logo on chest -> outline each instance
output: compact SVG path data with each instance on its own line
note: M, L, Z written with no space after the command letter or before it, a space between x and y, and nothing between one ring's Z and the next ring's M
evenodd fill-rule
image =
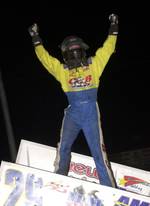
M83 77L74 77L69 80L69 85L73 88L77 88L88 87L92 85L91 82L92 84L92 76L90 75Z

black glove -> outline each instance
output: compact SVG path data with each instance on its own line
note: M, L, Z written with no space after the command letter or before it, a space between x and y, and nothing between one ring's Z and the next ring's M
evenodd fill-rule
M33 45L36 46L42 44L42 41L39 35L39 29L37 24L35 22L33 25L28 28L28 31L30 35L32 38Z
M110 26L109 31L109 35L117 35L118 33L118 15L114 14L110 14L112 15L109 15Z
M110 16L109 14L109 19L112 25L113 24L118 24L118 16L115 14L111 14Z

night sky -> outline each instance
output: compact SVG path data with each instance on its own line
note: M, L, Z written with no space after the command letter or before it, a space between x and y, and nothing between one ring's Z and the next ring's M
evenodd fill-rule
M58 46L66 36L74 34L80 36L90 47L87 55L93 55L97 48L102 45L108 33L109 25L108 16L112 13L118 14L119 18L119 34L116 49L116 53L112 55L101 77L101 81L99 89L98 98L101 113L102 125L106 147L109 154L146 147L150 147L150 142L149 119L150 115L149 86L150 62L149 39L149 17L147 12L140 9L129 9L125 12L118 7L113 6L112 8L102 7L97 8L93 6L82 8L78 6L74 7L48 7L45 5L35 9L28 7L29 9L13 7L1 7L0 12L1 25L0 38L1 42L0 51L0 65L3 83L7 99L10 117L17 150L22 139L56 147L58 141L64 109L67 105L67 100L65 95L61 89L60 84L49 74L36 57L28 31L28 27L36 22L39 26L41 38L46 49L54 56L62 60L60 50ZM1 101L0 104L0 136L1 142L0 159L10 161L11 157L8 144L8 138ZM71 151L89 155L89 151L82 132L81 132Z

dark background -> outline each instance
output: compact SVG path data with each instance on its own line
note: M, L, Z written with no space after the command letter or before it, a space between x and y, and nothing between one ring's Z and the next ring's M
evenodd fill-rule
M106 67L101 77L101 81L98 96L98 100L102 117L102 126L107 150L109 154L136 149L150 147L149 116L150 116L149 85L150 54L149 47L149 16L147 11L141 7L134 9L128 7L128 9L122 9L118 6L107 7L85 6L52 6L44 5L37 8L23 7L7 6L1 7L0 18L1 26L0 37L0 65L3 83L7 100L10 118L17 151L22 138L23 139L56 147L59 137L59 133L63 116L63 111L67 104L66 98L59 84L44 68L36 58L30 37L28 33L28 27L35 22L39 25L41 38L46 49L54 56L62 60L61 54L58 46L66 36L74 34L80 36L90 47L87 55L93 55L97 48L102 45L108 33L109 25L108 15L112 13L118 14L119 18L119 34L117 43L116 52L111 58ZM10 149L8 142L8 136L4 119L4 114L1 102L0 103L0 141L1 139L0 159L3 160L11 161ZM73 146L73 151L84 154L90 154L89 150L82 133Z

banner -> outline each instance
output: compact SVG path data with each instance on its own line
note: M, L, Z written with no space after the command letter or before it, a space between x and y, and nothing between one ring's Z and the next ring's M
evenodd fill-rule
M16 159L16 163L31 167L48 171L53 172L54 172L54 163L56 155L56 148L36 143L24 140L22 140L19 147L18 154ZM117 183L118 188L132 192L134 192L141 195L150 196L150 172L142 170L111 162L111 166ZM99 183L98 177L94 161L92 157L79 154L75 153L72 152L72 156L69 173L68 176L73 177L92 182L97 183Z
M85 181L48 172L17 164L2 161L1 164L0 199L0 206L48 206L52 205L57 206L116 206L150 206L150 198L146 197L136 194L121 190L116 189Z

